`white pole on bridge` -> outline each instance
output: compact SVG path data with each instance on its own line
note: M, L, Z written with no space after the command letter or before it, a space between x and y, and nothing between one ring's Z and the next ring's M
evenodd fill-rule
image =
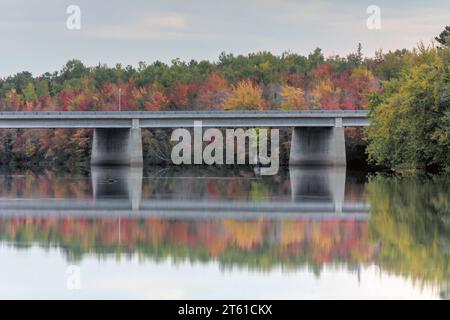
M121 111L121 88L119 88L118 91L118 98L119 112Z

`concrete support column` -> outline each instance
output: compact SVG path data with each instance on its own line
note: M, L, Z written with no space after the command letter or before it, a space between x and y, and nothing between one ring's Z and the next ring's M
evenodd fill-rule
M94 129L94 133L91 156L91 165L134 165L141 166L143 163L142 138L141 133L141 129L139 126L139 120L133 120L133 124L132 128L120 128L110 129L100 128Z
M334 127L297 127L293 128L292 132L290 156L290 165L307 166L346 166L346 161L345 140L344 129L341 125ZM336 121L337 125L340 121ZM342 120L340 122L342 125Z

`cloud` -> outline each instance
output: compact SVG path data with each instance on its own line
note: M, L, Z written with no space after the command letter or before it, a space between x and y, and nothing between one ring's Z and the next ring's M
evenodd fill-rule
M433 31L437 28L443 28L448 22L450 14L450 9L446 10L429 8L431 9L418 11L414 10L409 11L404 15L391 16L383 18L382 15L382 28L398 31L402 31L408 34L415 35L417 38L417 32L422 33Z
M0 61L8 61L0 65L0 77L26 69L38 73L56 69L68 59L76 57L88 64L95 64L99 61L112 64L118 62L133 64L143 59L169 61L173 58L192 59L216 59L220 52L247 53L262 50L280 53L286 50L306 54L317 47L321 47L324 53L345 55L355 50L358 42L362 42L364 54L369 54L380 48L384 51L415 47L421 39L426 43L442 31L448 20L450 5L448 0L411 0L407 2L394 2L387 0L349 0L343 1L319 0L315 1L297 0L230 0L226 1L212 0L133 0L126 2L118 0L76 0L82 11L82 29L74 31L66 29L66 7L74 2L70 0L0 0L0 35L2 46L9 49L0 52ZM381 7L381 30L368 30L366 26L366 7L374 3Z
M167 28L172 29L185 29L187 26L187 22L186 17L178 14L162 14L160 15L153 15L147 16L143 19L142 23L149 27Z
M101 38L121 40L171 40L182 37L185 38L204 38L205 34L194 32L188 22L188 18L184 15L173 13L169 13L165 14L157 14L147 15L138 19L136 22L126 23L89 26L85 30L89 36Z

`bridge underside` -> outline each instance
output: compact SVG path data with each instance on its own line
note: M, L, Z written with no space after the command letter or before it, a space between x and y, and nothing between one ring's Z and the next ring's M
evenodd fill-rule
M305 166L346 166L345 136L343 127L316 128L299 127L297 128L293 128L291 142L290 159L289 161L290 165Z
M289 164L293 166L346 166L346 160L344 127L320 127L316 128L306 127L297 127L292 130L290 157ZM137 127L130 128L95 128L94 132L91 157L91 165L136 165L138 166L143 164L143 158L141 128Z
M143 164L142 138L141 136L141 128L122 128L108 129L98 128L94 130L91 157L91 165L136 165L138 166Z

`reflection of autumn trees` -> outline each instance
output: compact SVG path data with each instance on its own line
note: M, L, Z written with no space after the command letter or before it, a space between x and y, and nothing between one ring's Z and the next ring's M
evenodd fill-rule
M0 174L0 197L5 198L15 198L19 197L30 198L90 198L92 193L89 178L81 176L75 177L60 176L53 171L44 171L37 174L32 171L28 170L26 171L21 171L17 174L13 173L4 174Z
M213 178L207 176L203 179L186 177L184 180L171 176L159 179L143 179L142 197L146 199L159 198L186 198L186 190L190 190L189 198L201 197L212 200L232 200L249 201L267 200L273 197L290 197L290 184L287 176L287 172L281 171L278 177L255 177L252 171L246 170L234 171L237 176L222 178L213 176L221 171L216 169L207 171ZM10 173L6 174L0 174L0 198L32 198L37 199L41 198L88 199L92 198L92 189L90 177L81 175L77 176L60 176L51 170L38 173L28 170L19 174ZM175 170L175 174L180 173Z
M249 250L257 246L263 242L263 234L264 226L266 222L262 220L251 221L247 221L225 220L224 225L227 231L229 239L232 239L232 241L236 247L245 250Z
M15 246L25 247L34 244L44 247L57 247L64 251L69 259L81 259L85 255L128 257L132 255L157 261L167 258L177 261L217 261L224 267L238 266L261 270L278 266L289 267L307 266L318 272L326 264L342 263L351 268L367 263L374 263L386 271L411 278L421 285L431 284L445 288L449 283L450 237L450 181L448 177L438 177L427 179L415 177L405 178L379 176L370 179L366 189L371 205L371 217L369 221L327 219L323 220L293 219L276 220L264 219L243 220L225 219L202 220L151 218L139 219L127 218L29 217L0 218L0 240ZM211 196L233 197L240 190L249 190L256 180L244 182L237 179L227 179L223 184L212 184L207 181L199 186L188 179L183 187L202 192L213 190ZM1 192L6 195L35 186L37 181L30 178L15 182L21 186L7 186ZM177 186L169 182L174 179L162 179L162 184L174 192ZM274 186L266 186L270 195ZM241 195L241 199L246 199L251 193ZM71 188L58 191L64 193L69 192ZM355 194L361 192L355 189Z
M142 192L143 198L158 197L166 197L170 195L186 198L186 190L189 190L189 198L202 197L206 197L212 200L222 200L245 201L250 200L254 201L266 199L270 197L283 197L290 196L290 185L287 171L280 170L279 176L255 176L254 172L248 169L234 170L230 168L209 168L207 167L203 170L193 171L186 174L187 168L172 168L170 175L163 177L157 177L157 179L152 179L153 175L151 171L144 174L149 177L149 183L144 182Z
M449 269L450 263L450 180L448 176L430 178L414 177L399 178L378 176L370 180L368 184L368 193L370 197L372 216L370 223L370 238L382 240L382 248L378 257L379 263L383 268L397 274L410 277L422 284L430 282L435 283L449 283L450 279Z
M0 219L0 239L15 245L25 246L35 244L46 247L56 246L62 248L70 259L81 259L84 254L96 254L100 256L111 254L128 255L133 254L158 260L167 257L197 261L216 260L225 265L238 265L261 269L279 265L293 267L305 264L320 266L326 263L342 262L357 263L371 261L374 253L373 246L367 240L367 222L352 220L268 220L264 219L250 220L187 220L112 218L96 219L76 218L30 217L18 217Z
M352 268L365 263L375 263L385 270L414 280L421 285L437 284L442 288L449 285L450 237L450 181L448 177L421 178L417 177L398 178L377 176L370 179L365 191L370 200L371 216L369 221L327 219L323 220L291 219L277 220L262 219L245 220L223 219L201 220L150 218L141 219L123 218L35 217L5 217L0 219L0 241L21 247L36 244L43 247L57 247L64 251L69 259L81 259L86 255L127 257L133 255L158 261L167 258L203 262L215 260L225 267L241 266L260 270L278 266L289 267L307 266L317 271L326 264L342 263ZM258 200L269 197L280 197L290 193L289 179L284 176L274 177L269 180L251 178L250 173L241 172L239 178L215 179L175 179L169 177L144 183L143 192L144 197L182 197L182 190L191 190L190 196L201 195L206 199L217 199ZM0 175L0 197L22 197L88 198L91 194L89 179L66 179L47 172L41 175L28 173L18 176ZM364 197L357 183L347 183L346 201L350 202Z

